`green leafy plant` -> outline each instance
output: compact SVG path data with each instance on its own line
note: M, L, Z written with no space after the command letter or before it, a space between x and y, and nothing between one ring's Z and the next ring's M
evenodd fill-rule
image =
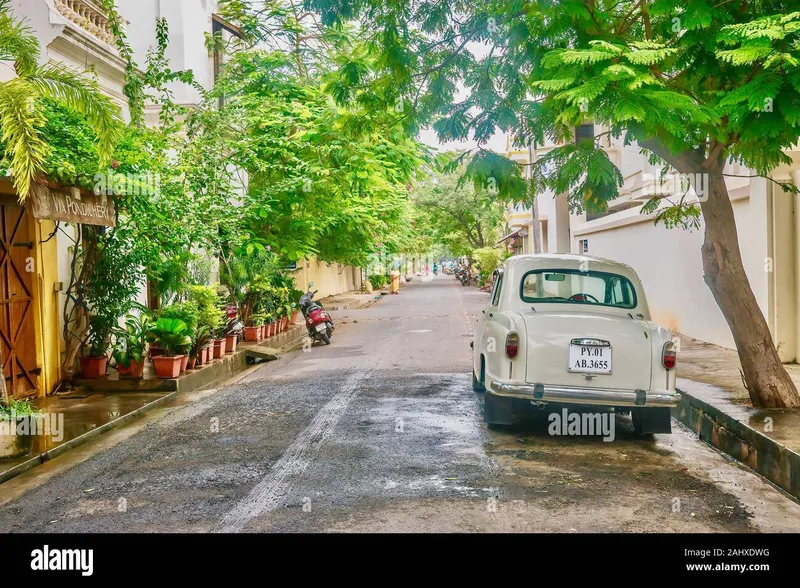
M159 318L172 319L178 319L186 323L187 331L190 335L194 333L199 323L200 313L199 309L196 303L192 301L185 301L187 302L176 303L161 309L158 314Z
M480 271L479 285L483 286L490 280L493 273L502 262L508 254L501 249L493 247L486 247L474 251L473 256Z
M192 340L188 326L184 321L176 318L159 318L155 323L151 325L148 331L148 338L149 342L156 345L162 349L165 356L172 357L186 352L191 348Z
M105 314L90 316L89 334L87 342L88 346L87 355L91 357L101 357L105 355L110 346L110 338L116 323L109 315Z
M35 406L28 400L19 400L11 398L7 403L0 403L0 420L11 420L11 418L33 416L42 414L42 410Z
M20 199L27 197L36 176L43 171L49 150L48 137L41 132L46 121L44 99L51 99L82 115L97 135L100 158L104 162L108 161L122 127L119 109L100 89L95 80L75 73L62 66L51 63L39 66L40 46L35 35L28 25L14 18L11 12L8 0L0 0L0 61L13 61L17 76L0 83L0 140L4 145L1 159L8 167Z
M372 288L376 290L381 288L385 284L389 281L389 276L382 274L373 274L368 277L368 279L372 287Z
M212 339L212 330L206 325L200 324L195 331L190 351L190 357L197 357L202 349L208 346Z
M148 335L152 320L149 314L144 311L139 314L128 314L125 319L124 326L115 328L116 345L112 354L118 366L129 368L132 360L142 364L146 352Z
M213 334L221 327L225 318L225 313L221 306L221 300L216 287L212 286L207 286L193 285L188 287L188 299L195 304L197 308L197 322L198 326L204 326Z

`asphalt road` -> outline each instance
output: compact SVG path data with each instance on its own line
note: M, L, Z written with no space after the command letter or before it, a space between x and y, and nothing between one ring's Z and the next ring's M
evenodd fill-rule
M123 430L101 438L0 486L0 531L94 532L413 531L664 531L668 532L799 531L800 506L757 476L734 465L676 425L671 434L636 439L627 419L618 418L614 442L605 442L599 437L550 436L546 419L538 416L503 431L488 431L481 421L482 397L471 392L470 332L489 295L461 287L453 277L439 276L429 281L417 276L398 296L387 296L367 309L333 312L339 324L331 345L295 352L254 371L234 385L181 399L175 406L155 411Z

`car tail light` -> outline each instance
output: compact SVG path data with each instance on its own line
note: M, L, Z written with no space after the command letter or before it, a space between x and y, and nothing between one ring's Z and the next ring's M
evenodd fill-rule
M519 335L515 332L510 332L506 338L505 346L506 354L509 358L513 358L517 356L518 352L519 340Z
M674 368L676 364L676 347L674 342L670 341L664 344L662 354L662 363L664 367L668 370Z

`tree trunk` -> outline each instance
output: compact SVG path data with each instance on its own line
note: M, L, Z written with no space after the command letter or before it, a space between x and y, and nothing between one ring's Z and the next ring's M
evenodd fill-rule
M700 202L705 224L704 244L701 249L704 273L704 279L729 325L735 341L747 388L754 406L769 408L800 407L800 397L794 384L781 363L765 318L757 302L744 269L740 251L734 214L720 163L708 171L708 180L706 188L708 199Z

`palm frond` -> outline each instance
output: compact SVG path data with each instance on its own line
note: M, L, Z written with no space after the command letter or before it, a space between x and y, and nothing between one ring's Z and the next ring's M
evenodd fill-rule
M39 104L36 100L36 91L21 77L0 85L0 139L5 145L4 157L8 162L14 185L20 200L24 200L29 193L32 180L41 170L48 151L48 147L39 130L46 122Z
M116 142L122 132L122 123L118 106L106 95L104 95L95 81L57 65L49 64L36 69L26 80L36 90L40 97L50 98L83 115L98 136L98 149L101 167L108 163Z
M26 75L34 70L37 66L40 53L39 43L32 30L22 21L15 20L10 11L7 0L0 0L0 61L14 61L18 75Z

